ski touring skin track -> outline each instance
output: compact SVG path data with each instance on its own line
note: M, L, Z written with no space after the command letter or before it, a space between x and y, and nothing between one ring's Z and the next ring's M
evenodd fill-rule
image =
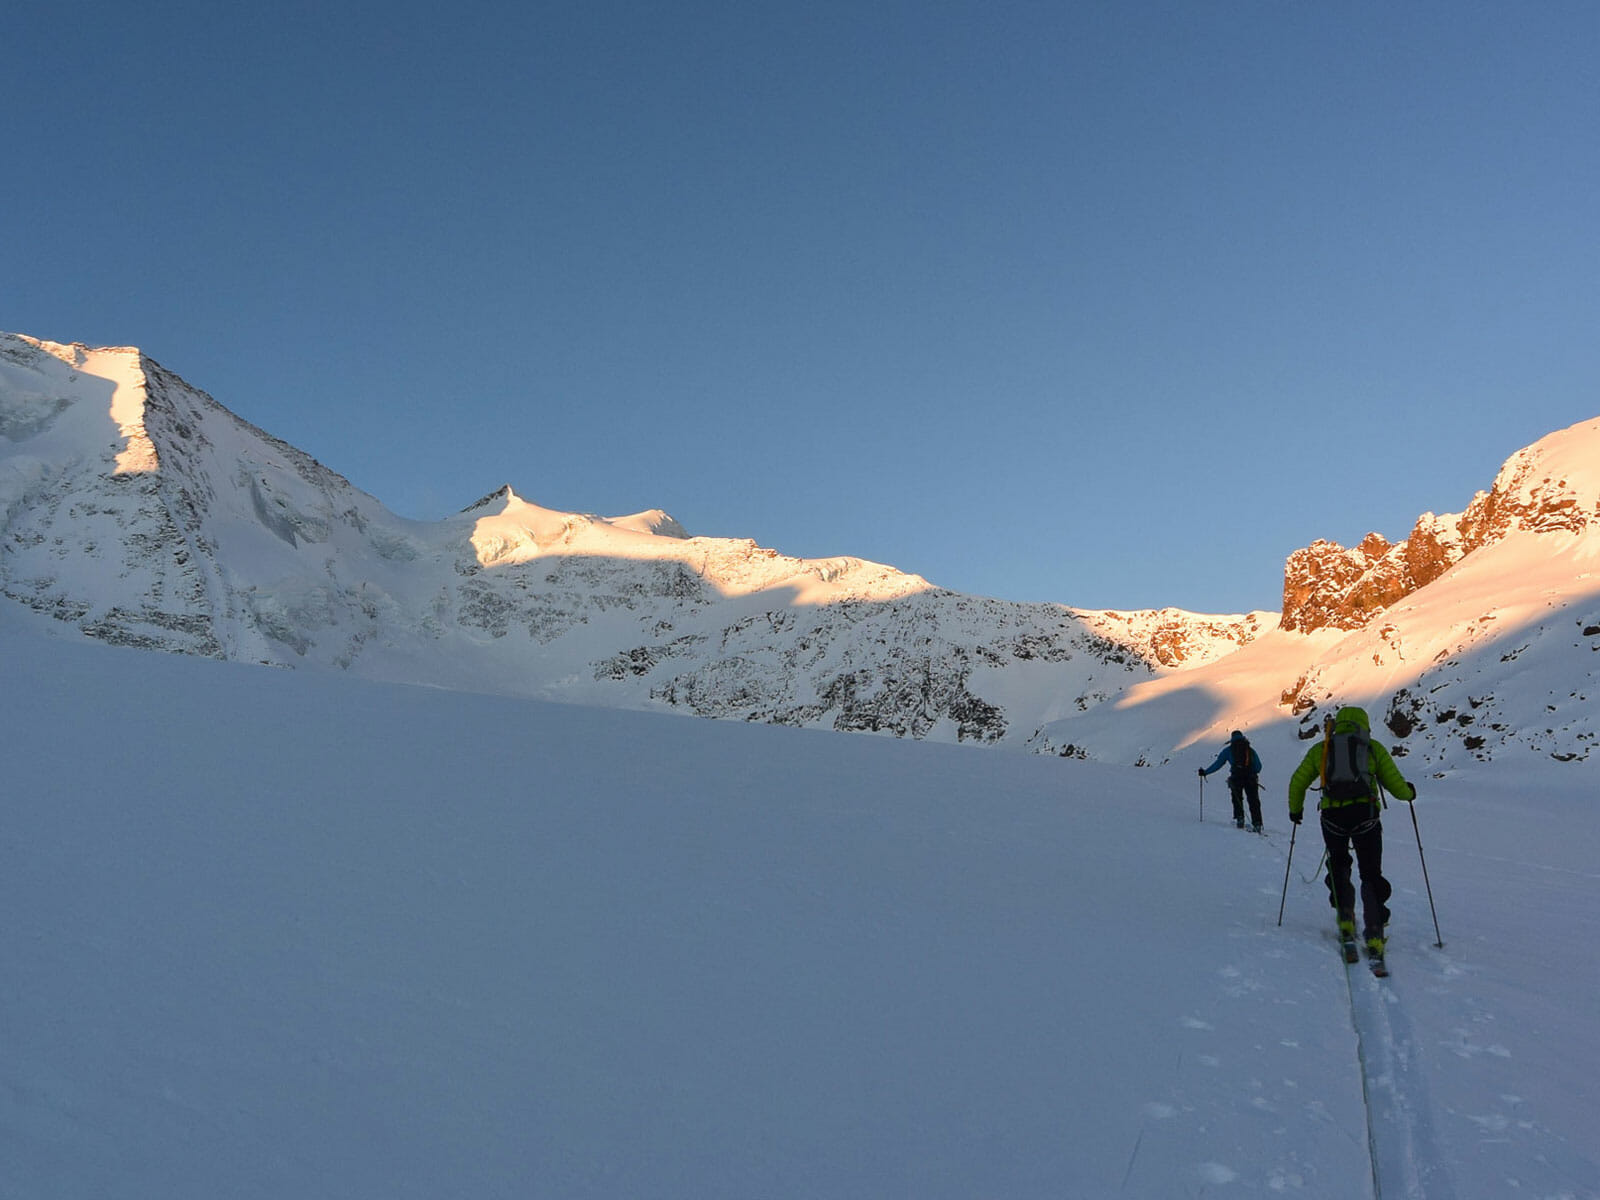
M1404 1008L1392 987L1375 977L1376 971L1362 972L1345 968L1367 1121L1373 1192L1375 1200L1455 1200L1453 1178L1441 1159L1433 1128L1423 1070Z

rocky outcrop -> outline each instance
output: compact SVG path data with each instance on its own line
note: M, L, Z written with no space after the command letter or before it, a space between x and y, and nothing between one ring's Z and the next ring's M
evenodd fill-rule
M1513 456L1502 468L1491 491L1479 493L1457 521L1465 553L1502 538L1513 531L1582 533L1592 522L1600 522L1600 497L1590 493L1559 463L1537 453L1538 445Z
M1203 665L1245 646L1277 626L1276 614L1262 611L1231 615L1201 615L1174 608L1122 612L1115 610L1072 610L1075 616L1108 641L1108 657L1115 647L1153 667L1173 669Z
M1600 497L1584 469L1572 470L1564 460L1560 433L1518 452L1505 463L1490 490L1478 493L1463 513L1440 516L1424 513L1404 542L1392 543L1377 533L1369 533L1354 549L1321 539L1292 553L1286 562L1281 628L1302 633L1327 628L1350 630L1361 628L1399 600L1439 578L1463 557L1518 531L1582 533L1592 522L1600 522Z
M1290 554L1285 571L1282 629L1307 632L1326 627L1353 629L1363 627L1371 618L1419 586L1410 574L1404 542L1396 546L1377 533L1369 533L1356 548L1348 548L1322 539Z

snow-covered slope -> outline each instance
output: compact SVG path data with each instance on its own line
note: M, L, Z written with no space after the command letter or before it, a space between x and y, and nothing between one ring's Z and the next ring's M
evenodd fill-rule
M1444 943L1437 940L1407 812L1389 813L1390 979L1345 974L1306 828L1291 863L1281 795L1260 838L1198 814L1190 765L1153 770L455 693L24 636L48 618L0 607L0 726L8 735L0 842L0 1195L18 1200L370 1198L935 1200L1298 1195L1326 1200L1600 1198L1594 1117L1598 817L1582 772L1538 755L1425 780L1416 806Z
M1510 459L1494 484L1461 515L1418 522L1469 531L1451 566L1353 631L1327 627L1306 634L1275 629L1221 660L1132 686L1111 705L1045 728L1036 744L1059 752L1071 745L1089 745L1101 756L1120 761L1161 761L1195 741L1220 744L1234 727L1260 731L1287 725L1303 740L1319 734L1323 717L1343 703L1363 704L1386 729L1398 754L1415 759L1413 770L1535 754L1569 762L1591 759L1600 733L1600 419L1550 435Z
M1556 433L1510 458L1493 486L1457 516L1425 515L1404 544L1372 537L1354 552L1319 542L1291 558L1284 595L1295 621L1269 613L1097 612L963 595L861 558L795 559L746 539L695 538L660 509L613 519L548 509L502 487L449 520L407 522L330 470L244 421L134 349L88 349L0 333L0 595L56 619L58 629L101 640L255 663L340 669L373 679L589 704L1007 746L1122 762L1155 762L1235 727L1295 726L1308 734L1329 705L1356 699L1384 717L1401 750L1436 766L1526 749L1568 760L1586 758L1600 727L1594 684L1600 615L1594 571L1600 527L1600 420ZM1561 666L1564 685L1545 696L1528 692L1523 662L1546 658ZM1165 717L1156 732L1124 719L1134 706Z

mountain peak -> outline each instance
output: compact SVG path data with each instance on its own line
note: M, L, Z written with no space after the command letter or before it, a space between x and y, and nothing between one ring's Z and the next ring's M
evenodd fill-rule
M134 475L158 471L161 460L146 429L146 360L140 351L131 347L89 347L81 343L64 344L22 335L0 334L0 361L16 365L1 382L10 392L0 413L0 433L13 440L36 436L55 426L62 437L114 447L114 475ZM82 406L78 401L93 396L94 403Z
M567 528L583 523L603 525L634 533L684 540L690 536L681 524L663 509L655 508L624 516L606 517L545 508L521 497L510 484L504 484L460 511L464 515L494 510L501 515L521 515L521 519L532 525L545 526L554 518Z
M483 509L494 507L498 503L508 502L517 498L510 484L503 484L461 510L462 515L470 514Z

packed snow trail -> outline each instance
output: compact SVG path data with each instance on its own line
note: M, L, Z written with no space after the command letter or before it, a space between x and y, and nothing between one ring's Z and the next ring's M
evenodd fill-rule
M1367 1114L1375 1200L1456 1200L1453 1179L1441 1155L1434 1134L1426 1080L1416 1068L1416 1049L1393 974L1379 980L1361 963L1347 966L1352 1019L1356 1034Z
M1385 874L1393 884L1387 979L1374 979L1363 963L1346 967L1351 1026L1359 1037L1374 1187L1379 1200L1497 1200L1513 1194L1549 1200L1600 1200L1600 1169L1592 1133L1595 994L1600 994L1600 965L1587 930L1600 920L1592 771L1569 769L1546 775L1521 764L1487 764L1467 778L1430 776L1421 838L1408 823L1386 822ZM1320 869L1291 879L1285 927L1307 918L1319 926L1330 961L1339 962ZM1439 921L1449 933L1449 948L1439 947L1417 840L1425 839Z

